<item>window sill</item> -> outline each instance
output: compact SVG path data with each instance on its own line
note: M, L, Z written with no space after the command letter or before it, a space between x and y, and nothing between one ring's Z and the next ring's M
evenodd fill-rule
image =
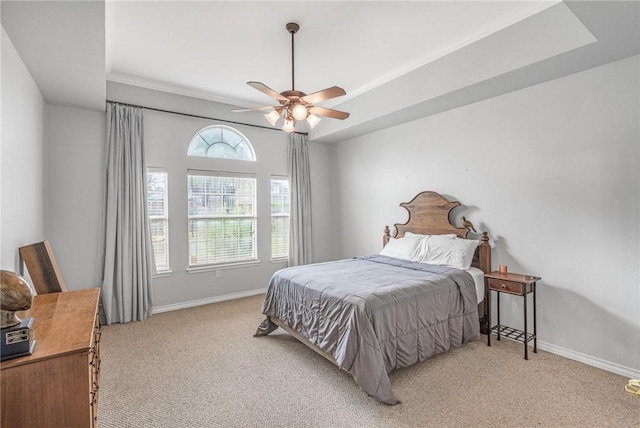
M271 264L272 263L274 264L283 263L288 263L288 258L273 258L269 260Z
M173 271L171 270L162 270L164 271L159 271L151 276L153 277L151 278L157 278L168 277L172 275Z
M260 265L260 260L252 260L250 261L234 263L230 263L213 265L208 265L189 267L187 268L187 272L191 274L214 271L242 268Z

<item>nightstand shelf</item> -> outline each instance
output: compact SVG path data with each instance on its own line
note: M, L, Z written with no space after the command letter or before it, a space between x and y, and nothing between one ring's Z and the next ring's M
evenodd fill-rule
M502 325L496 325L492 327L491 332L496 335L500 337L505 337L517 341L525 343L524 339L525 333L524 331ZM529 342L535 339L536 334L526 333L527 338L525 342Z
M524 358L528 360L528 343L533 341L534 353L537 353L537 333L536 310L536 282L542 278L534 276L508 273L492 272L485 274L485 297L487 301L487 316L489 326L488 330L487 345L491 347L491 335L495 334L498 340L504 337L520 342L524 344ZM520 296L523 296L524 330L515 329L501 324L500 319L500 295L502 293ZM533 333L528 332L527 301L528 294L532 294L533 298ZM490 325L491 321L491 291L496 291L497 324L493 326Z

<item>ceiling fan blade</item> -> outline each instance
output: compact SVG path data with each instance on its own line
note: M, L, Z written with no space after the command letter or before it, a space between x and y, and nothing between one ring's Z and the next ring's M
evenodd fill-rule
M254 107L242 109L236 109L230 110L233 112L242 112L251 111L266 110L280 108L283 106L278 105L280 106L270 106Z
M340 111L316 106L312 106L309 110L310 113L317 115L322 116L343 120L349 117L350 113Z
M314 104L318 102L337 97L346 95L345 90L336 86L334 86L305 96L300 99L309 104Z
M248 85L278 100L283 101L290 101L285 97L260 82L255 82L251 81L246 83L248 84Z

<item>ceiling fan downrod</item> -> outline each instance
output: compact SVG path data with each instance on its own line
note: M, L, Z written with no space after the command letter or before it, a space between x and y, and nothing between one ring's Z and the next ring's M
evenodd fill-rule
M287 31L291 34L291 55L292 61L291 59L292 79L292 86L291 91L295 90L295 79L294 56L294 36L299 29L299 25L296 23L287 23L286 26Z

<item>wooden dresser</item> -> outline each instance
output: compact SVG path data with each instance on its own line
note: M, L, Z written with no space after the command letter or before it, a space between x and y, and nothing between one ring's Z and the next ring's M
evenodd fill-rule
M30 310L16 313L20 318L33 317L34 323L32 333L37 343L32 355L0 362L1 399L1 426L14 428L47 427L55 428L92 427L97 426L97 412L100 356L99 351L100 332L99 315L99 304L100 288L36 295Z

